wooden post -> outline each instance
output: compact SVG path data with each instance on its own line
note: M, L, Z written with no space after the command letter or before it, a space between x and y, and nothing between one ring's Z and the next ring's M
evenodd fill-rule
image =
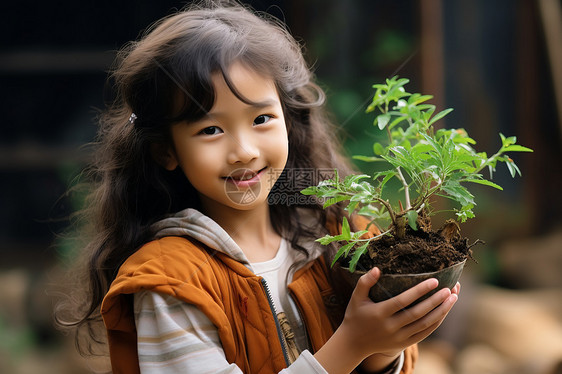
M561 139L562 139L562 6L560 0L539 0L538 2L546 43L552 78L552 82L555 95L555 100L557 109L559 126Z
M445 109L445 92L444 75L445 71L444 60L443 11L443 5L442 0L420 0L419 5L420 9L421 41L421 72L422 92L433 95L432 103L436 106L436 112ZM440 120L441 126L443 125Z

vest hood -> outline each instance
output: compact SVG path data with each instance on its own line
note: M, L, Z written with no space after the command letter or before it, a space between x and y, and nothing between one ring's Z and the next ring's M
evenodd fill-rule
M237 244L223 228L214 220L195 209L189 208L161 220L152 225L151 229L153 233L154 239L158 239L169 236L187 236L192 238L213 249L225 254L243 264L248 268L253 271L253 270L246 256ZM317 258L325 249L323 246L313 240L299 241L299 245L305 248L309 254L308 261ZM312 214L305 210L300 210L301 224L310 227L320 227L318 221ZM306 260L305 255L298 251L296 261Z
M188 236L213 249L228 255L234 259L246 265L250 264L245 255L237 244L221 226L209 217L194 209L188 208L155 223L151 227L154 234L154 239L158 239L169 236Z

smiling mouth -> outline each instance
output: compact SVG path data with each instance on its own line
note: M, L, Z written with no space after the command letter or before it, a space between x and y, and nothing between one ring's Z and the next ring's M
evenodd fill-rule
M260 176L268 167L264 167L257 171L246 169L240 169L235 171L226 177L223 177L226 181L238 184L240 183L253 181L257 182Z

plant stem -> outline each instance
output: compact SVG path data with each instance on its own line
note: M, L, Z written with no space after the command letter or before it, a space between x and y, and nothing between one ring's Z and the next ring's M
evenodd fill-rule
M421 197L416 200L417 202L416 207L413 207L416 211L424 206L426 201L428 201L430 197L438 191L439 191L444 182L445 176L441 176L439 181L434 187L430 188L427 190L424 188L425 191L420 195Z
M503 150L501 148L498 152L489 158L478 168L473 172L476 174L478 173L487 166L496 158L503 154Z
M390 216L391 220L394 225L398 224L397 223L396 215L390 203L387 201L379 197L372 197L373 200L376 201L380 202L385 208L388 212ZM351 192L345 192L343 191L339 193L343 195L352 196L352 198L355 194Z
M387 230L387 231L381 233L377 235L370 238L362 239L356 239L352 241L356 242L366 242L371 241L378 238L390 233L391 233L391 230Z
M392 207L389 202L384 200L381 198L374 198L382 204L384 205L390 216L391 220L394 225L397 225L397 222L395 213L392 208Z
M406 205L405 210L407 211L411 209L411 204L409 192L409 187L401 171L400 167L397 167L396 169L398 173L398 179L401 181L404 188L405 198L405 203Z

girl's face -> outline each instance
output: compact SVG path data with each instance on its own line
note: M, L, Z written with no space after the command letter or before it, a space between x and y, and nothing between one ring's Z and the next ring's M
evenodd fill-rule
M212 79L216 95L216 100L208 115L195 122L175 124L170 128L174 147L169 153L169 160L165 168L172 170L179 166L191 183L199 193L203 208L207 212L220 213L220 209L250 210L267 203L267 197L286 164L288 155L288 137L281 103L273 80L246 68L239 63L235 63L230 67L228 75L239 93L254 104L247 104L239 100L228 87L221 74L215 74Z

